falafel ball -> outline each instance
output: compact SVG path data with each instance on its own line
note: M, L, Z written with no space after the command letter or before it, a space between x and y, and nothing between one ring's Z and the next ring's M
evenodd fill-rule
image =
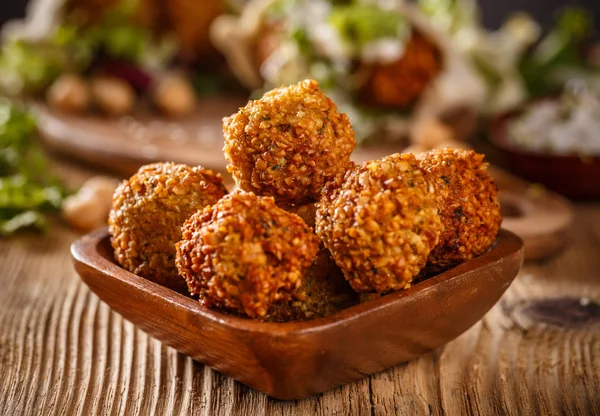
M205 67L214 64L214 61L218 61L219 56L214 52L214 48L210 41L210 26L213 20L218 16L223 13L226 8L226 2L219 0L169 0L163 2L161 11L168 22L168 29L173 32L179 49L178 53L178 57L187 61L194 60L194 59Z
M502 220L497 185L487 172L487 163L483 162L484 156L471 150L458 150L447 148L424 153L418 156L419 166L425 170L434 187L440 210L440 215L446 228L441 234L439 243L429 256L427 269L432 272L445 270L485 253L495 242Z
M310 265L318 250L319 242L315 234L298 216L289 213L276 206L274 199L236 190L210 207L198 212L186 221L182 229L182 239L177 245L176 263L180 273L185 278L191 295L199 295L200 302L208 307L223 309L253 318L267 319L269 308L276 302L289 300L301 284L302 277Z
M275 303L269 312L269 321L282 322L313 319L330 315L341 310L359 303L359 297L346 280L342 271L335 263L329 251L325 248L321 248L318 252L311 265L303 277L301 286L290 301Z
M425 263L431 251L438 243L443 227L437 208L435 197L426 180L424 171L420 168L414 154L393 154L382 159L364 163L360 168L348 171L341 183L330 183L324 191L324 195L318 205L316 221L316 231L356 292L373 292L384 293L408 288Z
M198 210L215 203L226 194L221 175L202 168L172 163L157 163L141 167L129 180L122 182L115 192L109 217L109 231L116 261L124 268L136 274L177 291L186 292L186 282L178 275L175 263L175 243L181 239L181 227L185 220Z
M323 94L315 80L306 80L297 84L272 90L264 94L260 100L251 101L237 113L223 120L223 129L225 138L224 153L229 162L228 169L241 189L265 196L272 196L279 202L299 205L317 201L324 184L343 174L356 143L355 134L346 114L339 114L333 101Z
M417 31L413 31L410 39L406 45L406 49L401 58L394 62L387 64L363 65L358 69L359 73L368 74L366 81L359 90L358 95L361 102L376 108L386 108L397 109L408 108L415 103L430 84L441 73L443 65L441 51L428 39Z

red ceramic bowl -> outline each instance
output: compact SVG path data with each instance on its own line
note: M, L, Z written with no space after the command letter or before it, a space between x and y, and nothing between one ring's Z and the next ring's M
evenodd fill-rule
M600 156L585 158L575 155L555 155L547 153L540 153L521 149L511 144L508 136L507 125L510 121L519 115L521 111L516 111L499 117L492 121L490 128L490 138L493 144L501 151L510 170L529 181L542 184L548 188L572 199L600 199Z

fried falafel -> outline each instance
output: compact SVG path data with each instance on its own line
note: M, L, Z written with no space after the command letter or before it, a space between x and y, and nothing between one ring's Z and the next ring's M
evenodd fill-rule
M364 163L361 167L349 170L343 179L329 184L324 191L324 196L318 204L316 220L316 231L356 292L372 292L385 293L410 287L411 282L425 264L430 252L438 243L443 228L433 191L426 180L425 175L413 154L393 154L382 159Z
M346 114L339 114L333 101L322 93L317 82L313 80L306 80L293 85L272 90L264 94L260 100L251 101L237 113L223 120L223 129L225 138L224 153L229 162L228 169L241 189L265 196L272 196L280 203L299 205L317 201L320 196L321 190L326 183L343 174L352 152L356 146L355 133Z
M358 91L358 97L361 102L375 108L382 108L401 109L410 108L419 98L434 79L439 75L443 68L441 52L431 41L417 31L413 31L410 39L406 45L406 49L401 58L393 62L384 64L363 64L358 70L360 74L365 74L367 79Z
M175 244L181 239L181 226L188 217L197 211L216 202L226 194L221 175L203 168L171 163L157 163L141 167L129 180L122 182L114 193L112 207L109 217L109 231L116 261L124 268L136 274L177 291L185 292L186 286L185 281L178 275L175 263Z
M182 239L177 245L176 263L179 271L187 283L191 295L198 295L200 302L208 307L227 310L253 318L269 319L268 311L274 303L288 301L301 285L303 276L309 267L318 250L319 242L312 230L297 216L287 212L276 206L274 199L240 191L235 191L211 206L199 211L186 221L182 229Z
M487 163L483 162L484 156L471 150L458 150L447 148L424 153L418 156L419 166L427 172L427 176L434 187L442 221L445 226L438 243L429 256L427 268L430 273L443 271L485 253L495 242L502 220L498 195L498 187L487 171Z
M314 230L315 226L316 210L316 203L308 203L310 204L297 205L279 204L279 207L283 209L288 212L292 213L299 216L306 224Z
M359 297L346 280L342 271L335 263L329 251L325 248L321 248L318 252L311 265L302 278L302 285L290 301L275 303L269 312L269 321L282 322L313 319L327 316L346 308L359 303Z

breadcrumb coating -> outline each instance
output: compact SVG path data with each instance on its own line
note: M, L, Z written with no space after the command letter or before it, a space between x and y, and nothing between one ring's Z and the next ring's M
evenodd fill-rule
M251 101L237 113L223 119L223 129L225 138L224 153L229 162L228 169L241 189L265 196L272 196L280 203L300 205L317 201L324 185L342 174L356 145L355 134L346 114L339 114L333 101L323 94L315 80L306 80L290 86L278 88L265 93L260 100Z
M459 150L447 148L424 153L418 156L419 165L425 170L434 187L440 211L440 215L445 226L438 245L433 250L428 260L429 272L439 272L469 260L486 252L495 242L502 220L498 195L498 187L487 171L488 164L483 162L484 156L471 150Z
M124 268L136 274L177 291L186 292L186 282L178 275L175 263L175 244L181 239L181 226L187 218L198 210L216 202L227 193L221 175L210 170L173 163L157 163L141 167L129 180L122 182L115 192L109 217L109 231L116 261Z
M286 211L294 214L299 216L307 225L314 229L315 228L316 208L316 203L308 203L310 204L296 205L280 204L279 206Z
M281 302L274 304L269 314L269 321L282 322L313 319L327 316L346 308L359 303L358 295L345 279L342 271L335 263L327 249L321 247L308 270L302 278L302 285L289 302Z
M180 273L184 278L192 295L198 295L200 302L208 307L227 310L253 318L269 319L268 312L273 303L290 300L294 292L300 288L303 276L318 251L319 241L315 234L300 218L277 207L273 198L260 196L236 190L213 205L198 212L186 221L182 229L182 239L177 245L176 263Z
M411 282L425 264L431 251L438 243L440 234L443 229L432 188L427 183L424 172L418 165L416 158L411 154L395 154L379 160L367 162L357 169L350 169L342 180L327 187L317 209L316 231L332 254L336 263L343 271L346 278L357 292L372 292L385 293L410 287Z

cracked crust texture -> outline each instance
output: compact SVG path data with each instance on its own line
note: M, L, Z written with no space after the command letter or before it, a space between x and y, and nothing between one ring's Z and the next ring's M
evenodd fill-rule
M303 277L301 287L290 301L274 304L269 314L269 321L282 322L313 319L327 316L360 302L358 295L351 287L345 279L342 271L335 263L329 251L325 248L321 248L314 259L311 265Z
M495 242L502 221L497 185L487 172L487 163L483 162L484 156L471 150L458 150L447 148L418 155L419 164L426 172L435 189L441 217L445 227L439 242L430 255L427 268L431 272L443 271L485 253Z
M306 80L297 84L272 90L264 94L260 100L251 101L237 113L222 120L225 140L224 153L229 162L228 169L241 189L265 196L272 196L280 203L299 205L317 201L324 185L342 174L356 145L355 134L346 114L339 114L333 101L323 94L315 80Z
M443 228L433 192L426 180L424 171L419 167L413 154L395 154L379 160L367 162L357 168L348 170L344 178L327 186L317 209L316 231L332 254L336 263L343 271L346 278L357 292L373 292L384 293L408 288L425 263L431 251L438 243Z
M181 239L181 226L187 218L200 209L216 202L226 194L221 175L203 168L171 163L157 163L141 167L129 180L122 182L113 195L112 209L109 216L109 231L116 261L124 268L138 275L175 290L182 292L186 291L185 281L178 275L175 263L175 244Z
M253 318L269 319L268 312L273 303L291 300L293 293L301 287L302 277L309 267L318 250L319 242L315 234L300 218L277 207L273 198L256 196L255 194L237 191L223 198L217 203L198 212L186 221L182 229L182 239L177 245L177 268L184 278L192 295L198 295L200 302L208 307L226 310Z
M279 204L279 207L283 209L288 212L292 213L299 216L307 225L314 229L315 227L316 207L316 203L308 203L310 204L297 205Z

